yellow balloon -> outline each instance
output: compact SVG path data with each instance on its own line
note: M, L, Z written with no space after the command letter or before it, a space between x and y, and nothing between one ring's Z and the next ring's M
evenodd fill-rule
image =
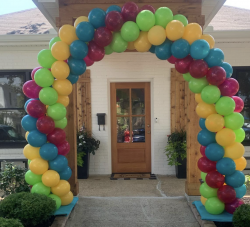
M149 30L148 35L148 41L153 45L161 45L166 39L166 32L164 28L161 26L157 25L155 26L154 26Z
M67 96L63 96L59 95L58 98L57 103L60 103L63 104L66 108L69 104L69 97Z
M174 41L179 39L183 37L185 27L184 27L183 23L177 20L173 20L167 24L166 29L166 35L169 40Z
M88 17L84 16L81 16L77 18L74 23L74 24L75 29L80 22L84 22L84 21L88 22Z
M70 81L66 79L62 80L55 80L52 86L53 86L53 88L57 91L58 95L65 96L69 95L72 91L72 85Z
M59 184L60 179L60 175L58 174L59 173L53 170L49 170L45 172L42 176L42 181L45 186L49 187L53 187Z
M214 114L216 113L215 106L214 104L208 104L202 101L203 102L198 103L198 105L196 107L196 112L199 117L203 118L207 118L209 115Z
M206 40L209 44L210 45L210 49L214 48L215 44L215 39L213 38L214 37L208 34L203 34L201 37L201 39Z
M78 38L75 32L75 27L71 25L67 24L65 25L63 25L59 30L59 36L62 41L69 45L74 41L79 39Z
M54 43L51 48L51 52L54 58L56 58L56 59L61 61L64 60L68 59L70 55L70 50L69 45L62 41L57 41L59 42Z
M69 205L73 200L73 194L70 190L68 193L63 196L60 197L61 201L62 204L60 205Z
M246 168L247 164L247 162L245 158L243 157L240 158L235 160L234 161L236 165L236 170L242 171Z
M230 159L236 160L240 158L244 155L245 151L245 150L244 146L240 143L239 142L235 142L232 144L224 147L225 155L224 153L224 157L232 158Z
M205 197L201 196L201 202L205 207L205 202L207 201L207 197L206 199Z
M64 180L60 180L58 184L56 186L52 187L51 188L51 192L56 195L60 197L66 195L70 190L70 183L69 185L68 181Z
M233 130L227 128L223 128L223 129L217 132L216 135L216 141L219 145L224 146L228 146L234 143L236 138L236 136Z
M32 172L36 174L40 175L44 173L48 170L49 166L48 161L45 160L41 158L36 158L32 160L31 161L29 167Z
M151 48L151 44L148 40L148 32L142 31L141 31L139 36L135 42L134 40L134 45L135 49L139 52L146 52Z
M25 134L25 138L27 142L27 137L29 133L28 130Z
M212 114L210 115L206 118L205 125L208 130L212 132L217 132L224 128L225 123L224 119L221 115L217 114Z
M195 96L195 101L198 103L203 102L202 97L201 99L201 94L200 93L196 93Z
M182 38L188 41L190 45L196 40L200 39L202 35L202 29L200 25L196 23L191 23L189 24L185 27L183 36Z
M134 42L128 42L128 44L127 49L130 50L134 50L135 49L134 44Z
M24 147L23 152L24 156L28 159L32 160L36 158L41 158L40 154L39 153L40 147L34 147L29 144L28 144Z
M70 72L70 69L67 63L63 61L57 61L52 64L51 71L53 75L56 79L65 79L69 76Z

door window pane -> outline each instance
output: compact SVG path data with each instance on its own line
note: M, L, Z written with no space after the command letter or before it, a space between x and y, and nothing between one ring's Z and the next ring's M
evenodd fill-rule
M145 110L144 93L144 89L132 89L131 91L132 107L132 114L134 115L138 115L145 114Z
M120 115L128 115L130 110L130 104L129 100L130 102L129 95L129 89L117 89L116 92L116 104L117 114Z
M117 117L117 143L129 143L130 141L130 118L128 117Z
M132 120L133 135L132 138L133 138L133 142L145 142L145 117L133 117Z

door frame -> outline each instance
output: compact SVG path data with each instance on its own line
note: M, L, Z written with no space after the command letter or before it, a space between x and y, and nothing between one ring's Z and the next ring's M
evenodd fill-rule
M154 87L154 80L153 78L147 79L140 79L122 78L109 78L107 79L108 103L108 116L107 120L108 132L108 152L109 168L109 172L112 173L112 148L111 144L112 140L111 135L111 93L110 89L111 83L119 83L126 82L124 83L142 82L149 82L150 84L150 99L151 105L150 109L151 113L151 160L151 173L154 174L154 167L155 169L154 160L154 153L155 155L154 148L154 122L155 124L154 118L155 120L154 113Z

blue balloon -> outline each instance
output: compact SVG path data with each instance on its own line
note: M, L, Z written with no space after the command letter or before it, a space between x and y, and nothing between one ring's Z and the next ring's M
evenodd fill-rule
M71 74L65 79L67 79L73 84L74 84L78 81L79 77L80 76L76 75Z
M110 5L106 11L106 15L107 14L112 11L116 11L121 12L121 7L116 5L111 5L111 7Z
M243 185L237 188L234 188L236 192L236 198L240 198L239 199L243 197L244 197L244 196L246 193L247 189L245 184L243 184Z
M214 48L213 50L212 48L206 58L204 58L204 59L208 65L209 67L210 68L216 66L221 66L224 60L224 54L222 50L218 48Z
M199 123L200 128L202 129L206 129L205 123L206 119L204 118L200 118Z
M31 117L30 115L26 115L22 118L21 123L21 124L23 128L25 131L29 131L36 130L37 128L36 126L37 118Z
M88 16L88 19L89 21L94 27L96 29L100 27L105 27L105 20L106 14L104 10L100 8L95 8L91 10Z
M225 158L220 159L216 164L216 167L217 171L223 175L229 175L233 174L236 170L236 165L234 161L230 158L225 157Z
M191 44L190 53L191 57L195 59L204 59L208 55L210 50L210 46L208 42L206 40L200 39L195 41Z
M81 22L77 25L76 30L76 34L79 39L84 42L88 42L92 40L94 38L94 34L95 30L92 24L88 22Z
M39 151L40 156L45 160L49 160L48 161L52 160L56 158L58 154L58 148L53 144L51 143L47 143L42 146L41 147Z
M226 175L225 178L225 182L226 184L235 188L241 187L245 182L245 175L240 171L236 170L233 174L229 175Z
M205 154L208 159L212 161L218 161L223 158L225 151L224 153L224 148L218 144L216 143L212 143L208 145L205 150Z
M44 134L40 132L37 130L32 130L34 131L30 131L27 137L27 140L30 145L34 147L40 147L46 143L47 142L47 138L46 134Z
M88 52L88 47L86 43L79 40L77 40L73 41L70 45L70 52L72 57L76 59L81 59L81 60L87 56Z
M49 168L58 172L60 172L64 170L68 165L68 161L66 157L62 155L56 155L58 156L54 159L50 161L49 162Z
M166 39L161 45L155 47L155 53L158 58L162 60L166 60L171 57L172 53L171 52L171 48L172 42L170 40Z
M155 53L155 47L157 46L152 45L150 49L148 50L152 53Z
M204 146L207 146L212 143L216 143L215 137L215 133L211 132L206 129L202 129L198 134L197 139L200 144Z
M172 44L171 49L172 54L175 58L180 59L185 58L190 52L190 46L188 42L189 41L187 41L183 39L178 39L180 40L177 40Z
M70 176L71 178L72 172L72 171L68 165L63 171L59 172L60 178L62 180L69 180Z
M76 59L72 57L71 56L68 60L68 64L70 69L70 73L75 75L79 75L83 74L86 70L86 64L84 60Z
M221 66L223 69L224 67L224 69L226 72L226 78L230 78L231 77L233 73L233 69L231 65L229 63L225 62L223 62Z

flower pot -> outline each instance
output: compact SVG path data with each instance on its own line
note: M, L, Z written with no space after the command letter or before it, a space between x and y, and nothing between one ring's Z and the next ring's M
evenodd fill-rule
M87 179L89 176L89 166L90 156L89 152L86 152L86 154L83 158L84 163L82 167L81 166L77 166L77 173L78 179Z
M185 157L183 160L179 157L178 156L177 161L182 164L180 165L175 166L176 172L176 177L180 179L185 179L186 177L186 161L187 161Z

